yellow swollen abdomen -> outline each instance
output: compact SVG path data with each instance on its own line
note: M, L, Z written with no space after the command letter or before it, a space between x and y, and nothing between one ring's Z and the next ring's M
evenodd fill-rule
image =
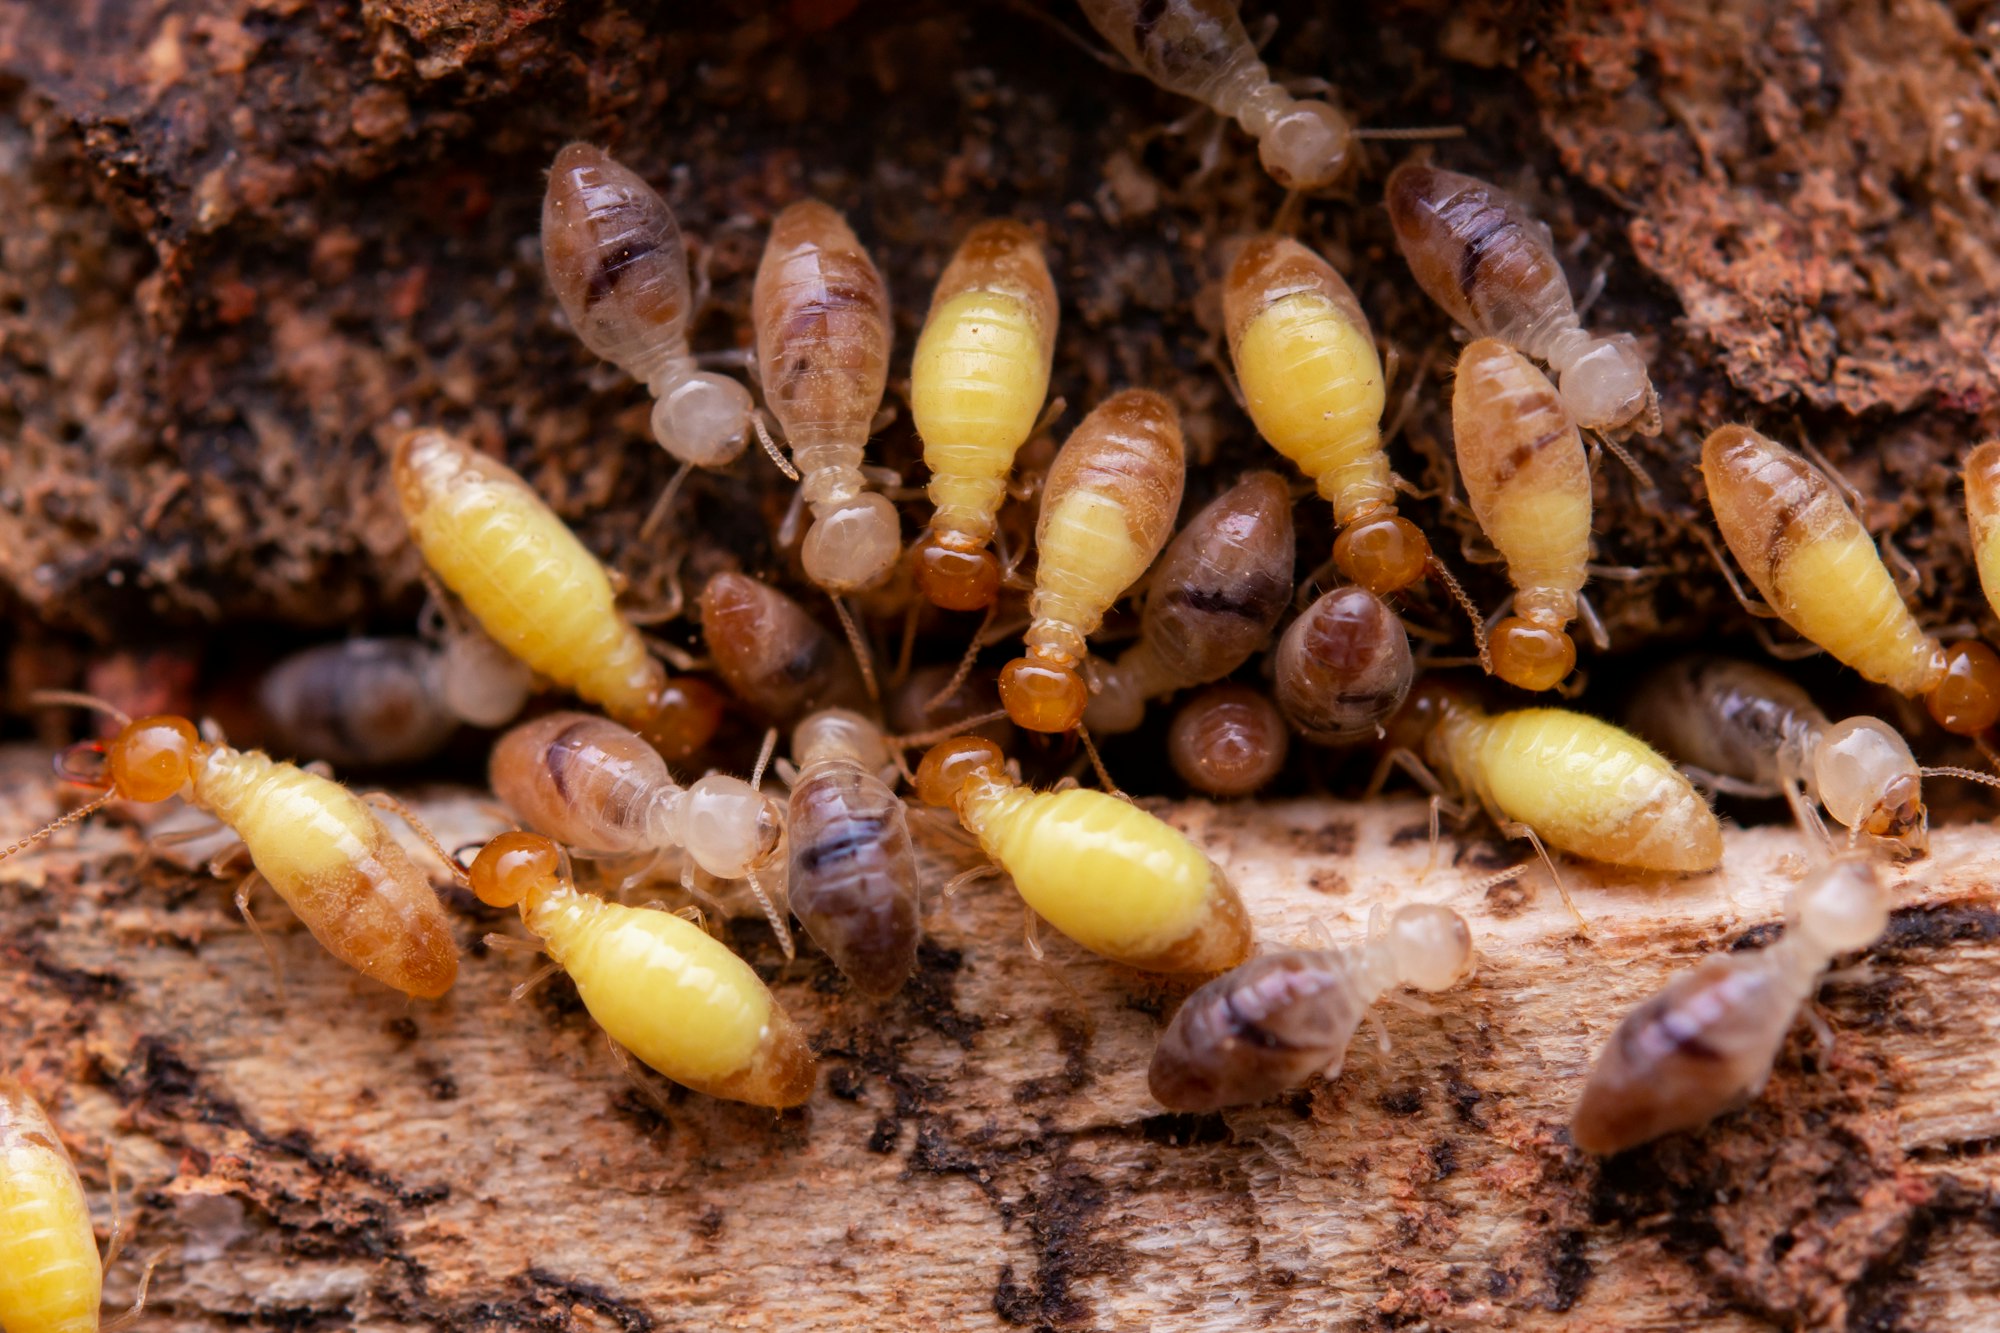
M983 811L969 806L966 815L988 853L1008 871L1024 901L1043 919L1085 948L1114 960L1144 967L1205 926L1221 884L1211 863L1184 835L1138 807L1101 792L1079 788L1050 794L1014 790L995 798Z
M1028 306L1002 293L974 289L952 297L931 314L921 334L912 363L911 407L932 477L929 488L937 528L983 536L990 533L1016 453L1033 428L1047 393L1050 359Z
M1935 685L1939 672L1938 649L1913 618L1874 544L1857 522L1823 539L1799 545L1784 558L1775 572L1774 606L1797 631L1868 679L1911 696L1922 696Z
M1497 497L1484 524L1489 542L1506 558L1510 580L1522 589L1560 589L1574 597L1586 582L1592 517L1592 500L1586 476L1580 490L1545 489L1535 493L1516 493L1527 488L1513 488Z
M0 1328L9 1333L95 1333L102 1294L102 1270L86 1200L76 1172L45 1114L18 1086L0 1078L0 1094L8 1103L0 1108Z
M1497 715L1484 722L1471 760L1478 765L1478 784L1500 813L1530 827L1549 845L1589 859L1641 869L1686 872L1712 870L1722 859L1721 830L1711 810L1676 767L1636 737L1594 718L1560 709L1525 709Z
M1106 609L1146 572L1152 553L1134 541L1125 507L1098 493L1079 488L1048 501L1038 524L1038 565L1031 614L1071 626L1085 638L1099 627Z
M1365 501L1387 501L1392 495L1389 464L1379 437L1386 390L1379 357L1371 338L1332 303L1314 292L1300 292L1278 299L1254 317L1238 342L1235 361L1248 411L1263 437L1314 481L1323 497L1335 503L1340 521L1347 522Z

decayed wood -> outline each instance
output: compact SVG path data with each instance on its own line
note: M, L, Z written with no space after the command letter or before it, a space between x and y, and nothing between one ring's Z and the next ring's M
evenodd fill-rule
M1386 1006L1389 1053L1359 1037L1345 1074L1278 1104L1212 1118L1166 1115L1145 1094L1151 1044L1184 988L1102 963L1045 934L1046 962L1032 959L1005 884L979 883L935 908L920 973L904 995L879 1008L857 1000L816 953L786 965L761 924L732 930L824 1055L811 1106L783 1116L674 1093L661 1113L621 1077L566 982L509 1005L528 964L498 952L470 958L457 991L418 1006L345 972L290 923L275 927L285 997L217 881L142 859L136 830L103 820L0 868L0 1052L49 1100L106 1218L104 1152L136 1186L139 1240L111 1276L112 1300L129 1294L142 1256L161 1249L152 1327L768 1329L1529 1327L1560 1311L1578 1328L1668 1328L1710 1314L1723 1326L1933 1327L1991 1321L2000 1271L1989 1145L2000 1138L1998 835L1984 826L1938 830L1933 859L1910 870L1889 937L1820 996L1836 1044L1824 1051L1802 1023L1763 1099L1711 1129L1598 1165L1568 1147L1564 1125L1589 1057L1627 1008L1700 951L1766 939L1802 845L1781 829L1732 831L1723 873L1678 884L1564 867L1592 934L1579 939L1539 871L1517 885L1478 887L1516 848L1457 842L1427 878L1423 806L1399 800L1171 809L1241 885L1263 946L1359 935L1372 906L1418 898L1450 902L1472 920L1483 960L1476 979L1423 1014ZM1 769L0 829L25 828L55 810L41 756L16 751ZM469 796L427 802L448 845L491 827ZM454 890L451 900L468 945L505 921ZM968 853L929 835L927 864L939 883Z

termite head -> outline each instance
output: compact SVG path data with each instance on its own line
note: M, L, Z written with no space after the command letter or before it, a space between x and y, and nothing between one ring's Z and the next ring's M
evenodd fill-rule
M1794 891L1793 908L1798 928L1831 953L1842 953L1865 947L1877 940L1887 928L1890 905L1871 862L1864 857L1852 856L1838 859L1815 872Z
M1320 190L1332 185L1343 173L1349 160L1352 142L1352 126L1345 116L1322 100L1299 100L1272 120L1259 138L1259 156L1266 171L1283 187L1304 191Z
M497 835L479 851L467 873L470 888L482 903L499 908L512 908L555 885L566 873L563 854L556 842L539 834L516 831Z
M179 793L193 777L193 768L203 747L195 727L186 719L173 716L155 716L128 722L107 746L105 776L113 793L123 799L152 803L165 800Z
M784 834L784 816L777 803L746 781L720 774L710 774L695 782L687 791L684 819L684 846L689 855L707 873L722 879L739 879L768 863L776 855Z
M753 403L747 388L732 378L705 372L692 373L654 402L650 425L657 441L675 458L698 467L713 468L727 465L741 455L749 438Z
M1904 737L1879 719L1865 716L1848 718L1829 728L1816 746L1811 758L1815 791L1833 818L1844 826L1899 843L1917 854L1927 849L1926 813L1922 798L1922 773Z
M900 523L893 505L881 494L864 492L838 507L816 515L802 546L802 560L806 573L818 586L832 593L850 593L872 588L887 579L901 554Z
M1345 528L1334 542L1333 557L1338 568L1355 583L1380 597L1411 586L1424 576L1432 549L1422 531L1410 520L1391 512L1363 518Z
M1576 665L1577 647L1566 629L1534 622L1517 615L1510 615L1497 622L1491 633L1489 642L1493 674L1522 690L1543 691L1553 688L1567 678Z
M668 678L651 694L644 712L640 716L618 718L649 741L669 762L680 762L707 744L719 726L725 709L725 699L714 687L695 677Z
M997 779L1002 771L1004 760L999 747L979 736L961 736L939 743L927 752L920 764L916 776L916 792L927 805L943 807L953 806L966 785L979 778Z
M1030 655L1013 660L1001 671L1000 698L1011 720L1018 726L1035 732L1054 733L1069 731L1081 722L1090 697L1087 686L1075 669Z
M1437 904L1410 904L1397 909L1380 928L1381 938L1394 964L1399 983L1434 993L1449 989L1471 973L1473 966L1472 940L1468 924L1457 912Z
M1631 334L1619 334L1591 339L1575 359L1564 363L1559 373L1559 391L1566 405L1580 427L1600 431L1625 431L1644 416L1654 427L1645 433L1658 433L1656 404L1646 365Z
M1926 697L1926 707L1935 721L1946 731L1963 736L1976 736L2000 721L2000 656L1980 640L1965 640L1943 649L1943 676Z
M912 560L915 581L926 599L940 608L955 611L983 610L997 600L1003 573L996 556L982 545L969 546L954 533L935 533L915 547Z

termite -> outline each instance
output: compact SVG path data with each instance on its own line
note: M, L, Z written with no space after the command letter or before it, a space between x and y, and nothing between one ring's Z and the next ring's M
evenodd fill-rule
M1176 773L1190 786L1210 796L1230 798L1250 795L1266 786L1284 766L1289 744L1288 727L1276 706L1262 693L1241 685L1226 683L1211 686L1191 696L1176 713L1168 733L1168 755Z
M914 969L922 932L915 857L904 805L880 774L891 763L888 743L879 727L852 711L831 708L808 717L794 731L790 750L795 765L789 804L789 895L791 908L810 938L828 954L858 992L882 999L898 991Z
M714 688L696 678L671 678L633 625L617 610L612 584L604 568L517 473L440 430L418 430L403 437L394 449L393 472L401 506L414 542L430 568L495 641L541 676L572 691L638 732L670 759L683 759L709 741L720 721L724 703Z
M921 592L936 606L959 611L985 609L997 598L1003 573L990 547L1016 453L1035 428L1047 393L1058 321L1056 297L1041 245L1032 231L1019 223L1001 220L981 223L967 237L941 275L911 365L910 404L931 476L928 493L934 509L928 534L915 551L915 576Z
M115 1260L121 1238L115 1224L108 1257L100 1258L83 1185L53 1123L34 1097L16 1079L0 1074L0 1328L11 1333L107 1333L131 1325L145 1302L146 1278L132 1309L114 1320L100 1323L104 1268Z
M1403 704L1414 680L1414 665L1403 623L1379 596L1361 587L1344 587L1322 594L1287 628L1274 655L1274 698L1285 717L1312 743L1340 746L1381 736L1384 725Z
M1924 700L1933 719L1948 732L1972 737L2000 721L2000 656L1975 639L1944 646L1918 625L1869 534L1834 484L1805 457L1741 425L1729 425L1714 431L1702 445L1702 470L1712 511L1726 544L1765 602L1762 607L1742 598L1752 613L1775 615L1805 638L1871 681Z
M1590 552L1593 488L1580 432L1561 396L1531 361L1498 339L1482 338L1470 343L1460 356L1451 406L1458 468L1471 506L1485 535L1506 562L1515 591L1514 610L1491 628L1488 644L1492 672L1509 683L1531 692L1552 689L1575 668L1577 649L1565 626L1576 616Z
M684 787L675 781L656 750L634 732L607 719L574 712L556 712L522 723L502 735L492 749L488 777L495 795L534 830L592 858L645 858L649 865L677 848L685 853L683 880L691 883L695 866L717 879L748 881L783 944L790 944L783 918L764 888L763 879L778 864L784 832L784 813L778 803L742 779L713 772Z
M928 805L951 808L995 865L1007 873L1031 912L1089 951L1141 970L1183 973L1213 972L1241 963L1251 948L1250 924L1238 894L1220 870L1183 834L1135 805L1103 792L1080 788L1040 793L1023 787L1007 773L999 747L978 737L957 737L927 751L916 776L916 792Z
M1411 904L1384 916L1377 907L1365 942L1348 948L1288 951L1260 956L1203 985L1184 1001L1157 1045L1147 1077L1153 1098L1171 1111L1204 1112L1261 1102L1303 1085L1314 1076L1337 1077L1359 1023L1385 994L1399 985L1435 993L1455 986L1473 970L1473 950L1469 926L1459 914L1443 906Z
M499 835L483 847L469 868L468 882L475 895L490 907L515 908L554 962L570 975L588 1012L614 1043L669 1079L710 1096L778 1109L800 1105L809 1099L815 1082L814 1058L807 1041L756 973L730 950L696 926L674 914L612 903L577 890L560 846L540 834L515 832Z
M1399 744L1416 750L1445 783L1476 799L1509 836L1523 837L1604 864L1662 872L1695 873L1716 869L1723 855L1721 829L1711 809L1681 772L1644 742L1607 722L1565 709L1534 708L1489 715L1458 688L1429 680L1415 690L1390 731Z
M687 333L694 310L687 257L678 223L666 202L644 179L593 145L574 141L560 150L550 173L543 206L541 240L546 274L575 332L589 350L646 385L655 400L650 424L657 442L684 465L719 468L739 457L749 438L753 405L746 387L729 377L696 370Z
M1963 474L1968 517L1976 568L1982 588L1996 615L2000 615L2000 439L1978 445L1965 459Z
M1420 528L1396 512L1394 477L1380 437L1386 383L1368 320L1346 282L1323 258L1292 239L1266 235L1248 241L1230 268L1223 287L1224 322L1245 407L1263 438L1307 475L1332 506L1339 531L1334 548L1335 563L1351 581L1384 596L1416 583L1430 566L1431 547Z
M121 729L108 743L86 742L72 749L104 754L101 776L74 773L67 753L61 770L72 782L102 788L103 795L0 852L1 860L117 799L153 803L180 796L236 833L247 849L255 870L238 886L235 901L248 924L257 929L248 904L257 883L267 883L330 954L361 973L415 998L438 998L451 988L457 977L458 946L436 891L365 802L336 782L265 755L202 739L193 723L175 715L131 719L108 705L80 696L63 696L63 700L101 709L117 718ZM419 833L429 833L404 814Z
M1083 719L1089 692L1077 669L1086 652L1085 639L1098 628L1111 604L1144 574L1167 540L1180 504L1186 473L1185 448L1176 411L1164 397L1146 390L1124 390L1102 403L1082 421L1060 450L1046 480L1036 531L1038 560L1024 655L1004 667L1000 685L1003 703L1016 726L1039 732L1062 732L1074 727Z
M1764 1087L1786 1035L1835 956L1872 945L1888 927L1890 903L1868 858L1845 856L1816 869L1791 892L1786 933L1765 949L1714 953L1679 974L1622 1020L1594 1064L1572 1121L1571 1134L1578 1148L1594 1154L1617 1153L1671 1133L1696 1128L1756 1097Z
M1660 428L1658 402L1645 365L1630 334L1594 335L1581 328L1570 288L1546 226L1533 218L1517 199L1489 183L1427 164L1406 162L1391 173L1384 192L1397 243L1422 289L1456 321L1478 337L1497 339L1556 370L1563 399L1580 426L1597 432L1656 434Z
M884 392L892 334L887 291L875 264L840 213L823 203L809 199L789 206L775 220L754 281L752 304L760 373L766 399L788 442L801 483L800 496L814 516L801 550L805 571L815 584L835 595L868 589L887 579L901 554L899 515L886 497L867 490L862 464L865 444Z
M1275 473L1260 471L1248 474L1198 512L1168 546L1149 574L1138 642L1098 672L1098 688L1087 704L1084 719L1093 731L1115 734L1138 728L1148 700L1227 676L1263 646L1291 599L1295 547L1290 499L1283 481Z
M266 674L257 691L262 712L273 732L273 749L345 768L395 765L423 759L439 751L462 723L480 727L502 726L519 712L533 687L528 669L476 628L450 635L441 645L418 637L354 638L308 648L283 659Z
M1242 23L1233 0L1081 0L1091 25L1138 71L1164 89L1199 102L1239 124L1257 143L1260 160L1271 177L1285 188L1308 191L1326 188L1340 177L1349 159L1353 130L1347 118L1324 101L1295 99L1272 79Z
M1800 686L1782 675L1750 662L1696 655L1676 661L1647 677L1635 694L1627 713L1636 730L1697 771L1695 777L1738 795L1784 795L1798 803L1799 791L1821 802L1838 823L1921 855L1927 848L1927 818L1922 796L1923 773L1902 735L1877 717L1857 716L1833 724ZM1801 807L1801 823L1811 822Z
M718 673L730 690L764 719L787 726L812 710L834 704L859 702L863 690L854 658L795 599L748 575L726 571L711 578L698 598L703 634Z

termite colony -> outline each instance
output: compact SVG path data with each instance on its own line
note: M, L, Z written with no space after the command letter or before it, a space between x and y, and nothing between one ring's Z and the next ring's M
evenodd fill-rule
M468 436L428 424L397 430L386 472L431 592L420 635L326 643L272 669L261 690L276 760L177 716L117 717L116 734L65 753L59 771L99 799L0 852L9 856L108 802L185 800L240 836L255 868L236 895L248 923L253 885L270 886L339 961L418 1000L444 995L461 965L451 912L375 808L396 813L480 904L516 912L527 936L488 937L564 969L616 1049L698 1093L780 1109L808 1102L816 1084L811 1042L716 925L746 895L791 958L793 917L861 1004L891 1003L913 974L943 882L919 844L958 837L1019 893L1034 952L1042 925L1126 969L1206 980L1164 1025L1149 1076L1154 1098L1177 1112L1249 1105L1337 1071L1370 1006L1400 987L1448 993L1474 971L1479 923L1437 902L1396 905L1346 944L1286 949L1260 932L1256 900L1200 844L1120 790L1096 741L1144 734L1179 782L1133 786L1229 799L1336 778L1349 752L1410 775L1441 809L1531 843L1588 948L1588 920L1557 866L1568 856L1714 892L1725 840L1705 790L1787 801L1810 851L1778 944L1701 961L1626 1018L1579 1089L1574 1144L1604 1154L1709 1121L1760 1088L1792 1020L1833 958L1871 945L1888 921L1887 867L1928 853L1924 777L1994 778L1915 759L1938 740L1869 714L1833 721L1797 682L1753 661L1699 655L1664 665L1628 693L1625 728L1568 705L1582 691L1574 624L1609 648L1589 603L1596 451L1661 433L1661 409L1636 338L1587 330L1549 229L1500 186L1431 164L1429 147L1375 183L1409 274L1464 334L1448 393L1453 478L1505 578L1505 608L1480 608L1417 517L1437 506L1406 477L1376 323L1334 260L1297 236L1295 198L1260 231L1217 241L1218 344L1255 466L1195 466L1173 384L1117 386L1068 416L1053 370L1066 285L1046 231L1010 218L975 219L934 256L939 276L906 347L862 217L809 197L772 209L749 303L749 348L695 348L699 294L682 226L654 184L598 146L573 142L553 154L540 234L552 304L582 344L650 394L650 435L680 466L640 527L641 540L680 545L710 517L681 491L689 468L738 470L766 493L767 566L712 569L663 609L698 650L666 648L621 598L621 581L522 476ZM1747 603L1868 680L1922 702L1942 732L1979 744L2000 717L2000 658L1981 641L1928 633L1831 469L1748 426L1720 424L1700 447L1658 439L1650 453L1701 471L1723 573ZM1228 0L1082 0L1089 22L1136 69L1242 125L1279 186L1320 191L1351 171L1359 132L1328 101L1294 98L1271 79ZM48 1328L100 1275L73 1168L28 1092L0 1079L0 1327ZM519 826L451 855L393 797L358 797L306 764L378 769L434 755L463 727L495 729L486 783ZM1970 452L1963 481L1980 578L2000 608L2000 442ZM886 395L921 442L923 486L870 460ZM1302 552L1294 518L1330 505L1331 544ZM705 767L758 735L764 750L736 775ZM38 1250L8 1238L33 1213Z

